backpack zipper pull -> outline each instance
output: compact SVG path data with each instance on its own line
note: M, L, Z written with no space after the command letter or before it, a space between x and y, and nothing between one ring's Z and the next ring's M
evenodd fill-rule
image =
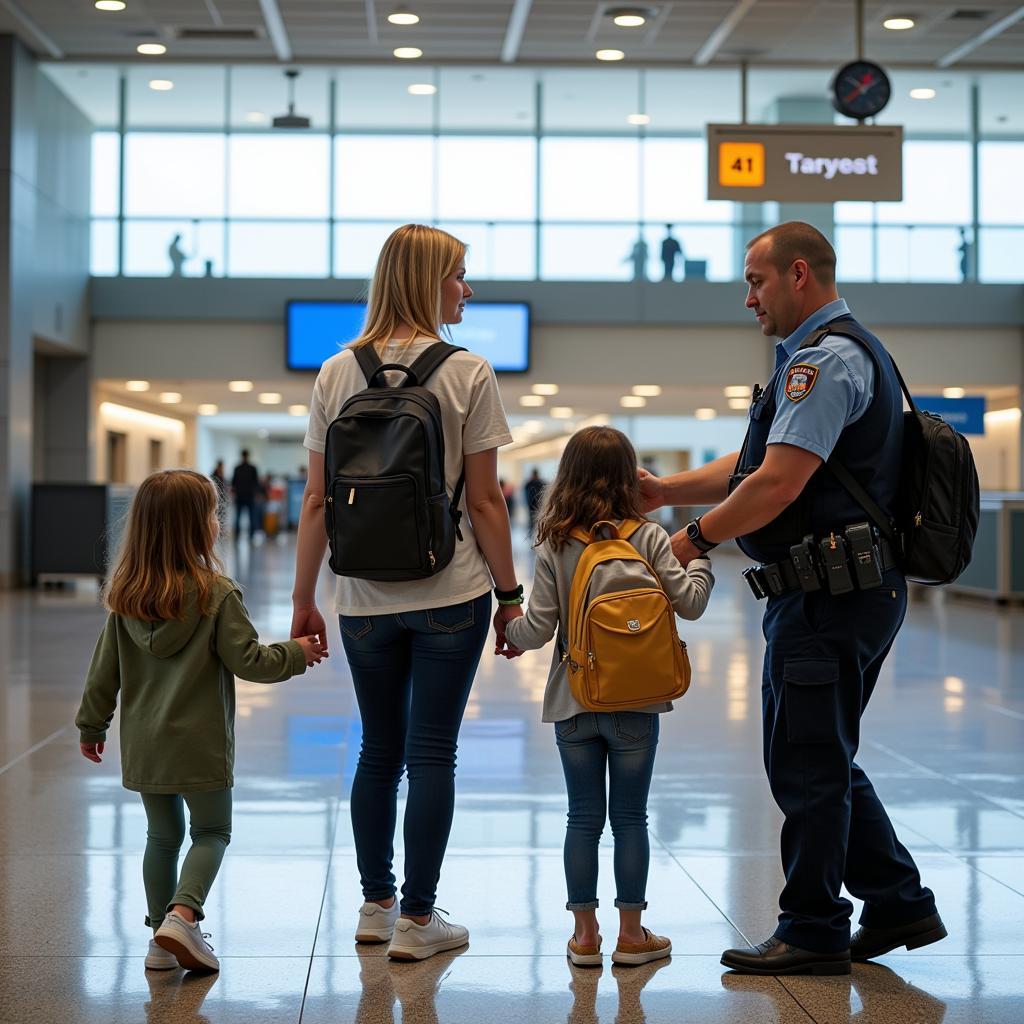
M355 501L356 490L353 486L350 490L348 500L348 505L353 505Z
M915 527L920 527L922 523L922 514L919 510L915 515L914 519L914 523Z
M436 563L436 559L434 553L430 550L428 550L428 555L432 571L435 567Z
M591 670L593 670L595 662L595 656L593 652L589 650L588 655L588 665Z

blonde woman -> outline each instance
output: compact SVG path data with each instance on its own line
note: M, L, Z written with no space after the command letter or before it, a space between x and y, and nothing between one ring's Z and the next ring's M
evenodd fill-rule
M362 722L362 743L350 800L358 867L364 897L355 934L357 942L390 942L388 953L394 959L417 960L466 944L469 931L435 913L435 896L454 811L454 771L459 727L489 627L492 585L504 600L517 591L507 510L497 477L497 448L512 441L492 368L482 357L463 351L450 356L424 384L440 402L445 446L445 479L450 495L464 470L466 520L451 563L432 577L405 582L379 582L338 576L334 601ZM315 589L326 551L324 450L328 427L349 397L367 386L352 350L372 345L383 363L409 364L439 339L444 325L459 323L472 292L465 279L465 244L443 231L409 224L395 231L384 244L373 276L364 331L348 348L324 362L314 386L305 445L309 452L309 473L299 525L292 636L315 634L325 641L325 623L315 603ZM408 776L408 798L404 820L405 874L400 903L392 868L398 785L404 769ZM518 604L501 604L494 618L500 646L504 645L504 624L522 613ZM402 374L388 371L389 382L402 381Z

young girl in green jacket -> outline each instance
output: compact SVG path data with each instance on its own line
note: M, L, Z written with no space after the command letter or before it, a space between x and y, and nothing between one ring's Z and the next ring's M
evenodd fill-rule
M200 928L204 905L230 839L234 751L235 676L255 682L282 682L327 657L325 638L311 636L263 647L243 605L237 584L224 575L214 548L219 534L216 490L209 479L193 471L177 470L154 473L141 484L131 508L120 554L105 596L109 614L92 659L76 723L83 756L99 764L120 691L120 738L123 786L141 794L149 825L143 870L148 909L146 923L155 930L144 965L151 969L219 970L219 962ZM185 835L184 807L188 804L192 842L178 876L177 857Z

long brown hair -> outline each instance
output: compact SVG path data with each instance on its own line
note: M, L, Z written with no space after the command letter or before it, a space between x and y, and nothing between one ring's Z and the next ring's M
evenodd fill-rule
M386 342L400 324L410 325L414 332L409 341L418 336L438 338L441 327L441 282L455 271L465 258L467 248L465 244L445 231L424 225L409 224L395 230L385 242L379 255L369 291L366 318L361 334L349 344L350 348Z
M537 546L547 540L557 550L564 546L575 526L588 530L600 520L648 519L642 510L635 449L623 433L613 428L594 426L575 432L566 445L554 480L547 489L537 529Z
M148 622L184 618L191 583L194 587L200 613L208 613L212 588L223 567L215 552L218 493L209 479L191 470L169 470L151 474L139 487L129 513L118 558L105 597L107 607L116 614Z

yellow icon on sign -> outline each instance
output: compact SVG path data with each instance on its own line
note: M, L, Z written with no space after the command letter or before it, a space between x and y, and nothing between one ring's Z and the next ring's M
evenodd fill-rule
M724 142L719 144L719 185L731 187L759 187L765 184L765 146L761 143L742 143Z

